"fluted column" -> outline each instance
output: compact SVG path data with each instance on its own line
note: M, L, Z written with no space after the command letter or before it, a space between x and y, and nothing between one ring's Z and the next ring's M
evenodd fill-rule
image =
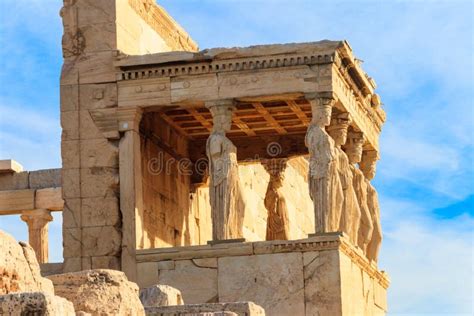
M27 223L28 227L28 233L29 243L35 251L37 259L39 263L48 263L48 223L53 220L49 210L43 209L37 209L35 210L24 211L21 216L21 219Z

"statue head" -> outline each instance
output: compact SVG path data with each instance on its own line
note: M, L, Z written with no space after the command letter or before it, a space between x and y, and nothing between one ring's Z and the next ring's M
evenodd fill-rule
M213 133L224 133L230 130L232 125L232 115L234 106L229 104L217 104L210 107L209 108L213 118Z
M332 111L333 99L327 98L317 98L312 101L311 100L312 119L311 123L318 126L323 127L330 125Z
M360 161L359 166L364 175L368 180L372 180L375 176L376 170L376 163L379 158L378 152L375 150L365 150L367 151L363 151L361 162Z
M273 187L277 189L282 187L283 186L284 176L284 172L287 166L287 159L283 158L279 159L269 159L268 161L262 162L263 165L265 169L269 174L270 176L270 180L269 180Z
M347 139L347 135L349 126L351 122L351 118L348 112L344 112L336 115L332 117L331 123L327 128L329 135L334 139L336 146L340 147L346 143Z
M357 132L353 130L349 130L346 143L344 147L346 153L351 164L358 163L361 161L362 157L363 148L364 142L365 141L364 136L362 132Z

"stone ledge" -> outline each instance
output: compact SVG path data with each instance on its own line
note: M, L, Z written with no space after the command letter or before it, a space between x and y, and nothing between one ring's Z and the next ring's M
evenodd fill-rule
M191 304L172 306L150 307L145 308L146 315L151 316L171 316L197 314L197 315L209 313L222 312L232 312L240 316L264 316L265 312L263 308L252 302L237 302L233 303L218 303L196 304Z
M9 159L5 160L0 160L0 173L18 173L23 171L23 167L17 162L14 160Z
M321 251L330 250L339 250L349 257L352 261L374 278L386 289L389 285L389 279L387 274L383 271L379 271L375 263L369 261L358 247L354 247L345 234L338 232L333 233L323 234L299 240L250 242L234 243L222 243L211 245L206 245L164 248L147 249L137 250L136 254L137 263L153 262L157 262L169 260L178 260L227 257L268 254L280 253Z

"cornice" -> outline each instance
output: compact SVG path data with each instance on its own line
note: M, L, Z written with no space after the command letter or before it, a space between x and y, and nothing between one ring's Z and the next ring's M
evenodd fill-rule
M191 75L196 75L227 72L279 68L301 66L308 66L322 64L328 64L334 62L334 54L327 54L321 55L308 53L306 54L289 54L236 58L232 59L195 61L191 60L184 62L179 62L163 65L121 66L122 71L119 76L118 80L129 80Z

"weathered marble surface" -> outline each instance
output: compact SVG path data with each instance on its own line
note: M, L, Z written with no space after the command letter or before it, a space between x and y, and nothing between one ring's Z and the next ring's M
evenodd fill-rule
M124 273L120 271L110 270L87 270L78 272L47 276L53 283L56 294L67 299L73 303L76 310L90 313L94 315L106 314L127 315L144 315L144 310L139 298L138 287L135 283L128 281Z
M265 316L265 310L260 306L250 301L240 301L242 302L226 303L198 304L188 304L177 306L151 307L146 307L146 315L151 316L204 316L229 316L233 315L246 316Z
M141 289L140 290L140 300L144 306L161 306L182 305L184 304L181 293L179 290L170 286L158 284L153 286Z
M222 302L250 300L263 307L269 315L353 315L353 310L358 315L377 315L386 311L386 290L389 284L388 276L377 269L375 263L368 260L360 249L354 246L346 234L336 233L329 233L301 240L248 242L164 249L143 250L139 252L140 267L150 266L150 269L139 269L139 273L145 273L140 279L148 275L150 270L158 269L158 274L167 277L167 283L182 291L185 302L202 303L208 302L211 295L215 301ZM160 280L156 283L166 283Z
M28 244L21 242L18 243L12 236L0 230L0 295L21 292L42 292L54 295L54 290L51 281L42 277L40 273L40 268L33 250Z
M15 293L4 295L0 295L0 315L20 316L27 315L35 315L54 316L58 315L65 316L72 316L76 315L73 304L69 301L53 294L42 292L25 292L23 293Z
M251 300L262 306L269 315L281 316L288 315L304 315L304 284L302 266L302 258L301 253L288 253L286 254L260 255L236 257L224 257L218 259L218 270L219 276L218 280L219 298L219 302L226 302L247 300Z
M218 280L217 267L213 265L199 265L193 260L180 260L174 262L172 267L165 267L159 270L158 283L161 284L166 284L178 289L181 291L184 302L188 304L218 302ZM211 258L215 261L217 259Z

